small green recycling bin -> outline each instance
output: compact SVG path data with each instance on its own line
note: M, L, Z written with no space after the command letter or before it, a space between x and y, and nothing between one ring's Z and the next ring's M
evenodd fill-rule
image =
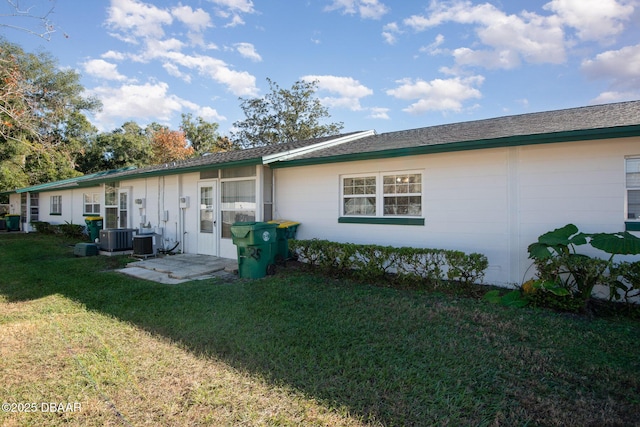
M289 239L295 239L297 229L300 224L299 222L284 220L273 220L268 222L277 225L276 231L277 237L276 252L274 255L274 263L280 263L288 259L291 258L288 243Z
M237 246L238 266L238 273L240 278L261 278L273 273L275 267L273 261L276 242L276 230L277 224L273 224L264 222L236 222L231 226L231 230L233 243Z
M99 233L103 228L103 217L85 217L85 221L89 235L90 241L95 242L99 237Z
M18 214L9 214L5 216L7 231L20 231L20 220L21 216Z

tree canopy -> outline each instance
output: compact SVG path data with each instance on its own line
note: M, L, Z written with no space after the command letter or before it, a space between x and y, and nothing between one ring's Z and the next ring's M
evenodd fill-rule
M167 163L173 161L186 159L193 156L194 152L194 148L188 145L183 131L172 131L166 127L156 131L152 135L151 143L152 151L152 163L156 164Z
M322 105L319 99L314 96L317 88L317 81L296 81L290 89L282 89L273 80L267 79L271 90L264 98L240 98L241 106L246 118L242 121L235 122L233 126L239 130L232 134L232 141L245 148L276 144L338 134L343 128L343 122L321 124L321 120L329 118L328 109Z
M0 189L8 189L77 176L76 162L83 149L83 140L96 131L89 123L84 115L84 111L94 111L100 108L99 100L82 97L84 89L79 82L80 76L73 70L60 70L55 60L46 53L26 53L19 46L0 39L0 136Z
M226 137L220 136L217 131L219 126L217 123L208 122L201 117L194 118L190 113L182 114L182 120L180 128L184 133L185 137L194 151L194 156L203 155L208 153L223 152L239 148Z
M83 156L79 165L79 170L84 173L90 173L132 166L142 167L151 164L152 152L147 131L134 122L130 121L125 123L120 127L111 132L98 134L95 138L88 142Z
M269 79L270 92L264 98L240 99L246 120L233 123L237 131L229 137L218 134L218 124L184 113L179 130L172 130L164 125L152 123L143 128L132 120L110 132L99 132L90 122L84 114L97 111L102 107L98 99L83 96L84 89L80 83L80 77L74 70L62 70L47 52L28 53L18 46L0 38L0 192L68 178L83 174L134 166L138 167L169 162L212 153L288 142L338 134L343 127L342 123L322 124L329 116L328 111L315 96L317 82L296 81L290 89L283 89Z

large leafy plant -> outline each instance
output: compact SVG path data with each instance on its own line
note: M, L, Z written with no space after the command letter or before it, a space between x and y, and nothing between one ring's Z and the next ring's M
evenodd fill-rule
M564 226L539 236L538 241L528 246L529 257L533 260L537 270L538 279L534 281L533 287L544 292L550 293L558 297L574 299L577 304L573 305L584 309L588 302L596 285L608 286L610 290L610 297L613 298L620 295L619 290L629 294L629 287L619 280L616 274L608 274L615 271L613 260L616 255L640 254L640 239L627 232L586 234L579 231L575 224L568 224ZM594 248L599 249L610 255L608 259L595 258L577 252L576 247L589 244Z

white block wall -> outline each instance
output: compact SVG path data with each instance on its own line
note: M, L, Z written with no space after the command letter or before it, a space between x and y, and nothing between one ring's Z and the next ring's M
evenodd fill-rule
M540 234L570 223L576 224L583 232L612 232L624 230L625 176L625 155L640 155L640 138L592 141L467 151L376 160L276 169L275 217L299 221L298 238L304 239L317 238L343 242L452 249L483 253L488 256L490 264L484 282L502 285L521 283L530 263L526 249ZM391 172L404 170L422 170L425 184L423 203L425 226L357 224L339 224L340 206L340 174Z

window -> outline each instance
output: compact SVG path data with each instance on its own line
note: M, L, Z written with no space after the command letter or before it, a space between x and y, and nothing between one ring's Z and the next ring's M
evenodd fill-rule
M231 238L231 227L234 222L245 221L255 221L256 207L256 182L254 178L250 180L244 180L222 181L221 186L222 193L221 198L222 223L223 221L222 234L222 238Z
M100 193L93 193L91 194L84 194L84 204L83 215L93 215L100 214Z
M30 201L30 214L29 218L30 222L38 221L39 219L39 194L37 193L30 193L29 199Z
M50 214L53 215L61 215L62 213L62 196L58 195L54 196L50 196Z
M636 158L626 158L626 178L627 200L627 220L640 220L640 157Z
M422 174L394 174L392 175L383 175L384 216L420 216L422 213Z
M345 217L357 217L366 219L362 221L353 221L346 218L342 222L377 222L375 221L367 221L366 218L375 219L422 217L422 173L416 172L383 172L383 173L343 176L341 180L342 186L342 198L341 215Z
M343 215L365 215L376 216L376 176L364 176L362 177L343 178Z

